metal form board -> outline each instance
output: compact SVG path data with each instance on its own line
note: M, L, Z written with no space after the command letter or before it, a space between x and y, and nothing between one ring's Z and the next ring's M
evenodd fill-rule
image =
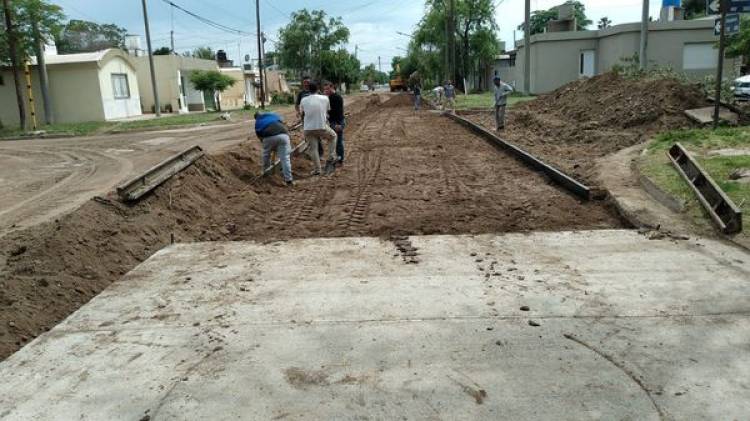
M687 182L695 193L698 199L713 221L721 231L727 234L733 234L742 231L742 212L705 171L700 166L684 147L680 143L676 143L668 152L668 156L679 173Z
M592 196L591 188L581 183L554 167L546 163L520 148L508 142L501 139L483 127L464 118L451 113L446 113L445 115L469 128L486 139L501 147L532 168L546 175L556 183L577 196L586 200L590 200Z
M118 194L123 201L133 201L137 200L173 176L191 165L198 159L204 155L204 151L197 145L161 162L144 173L120 186L116 189Z

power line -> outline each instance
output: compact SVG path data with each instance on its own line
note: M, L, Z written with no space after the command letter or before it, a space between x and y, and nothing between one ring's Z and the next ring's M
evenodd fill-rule
M241 35L253 36L257 34L255 34L227 26L201 16L182 7L176 4L170 0L161 0L165 3L191 16L205 24L217 29L230 33Z

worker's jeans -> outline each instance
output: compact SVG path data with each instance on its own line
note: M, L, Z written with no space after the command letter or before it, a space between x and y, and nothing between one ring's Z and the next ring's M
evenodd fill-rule
M341 126L340 130L333 129L337 135L336 150L337 160L343 162L344 160L344 131L346 124L345 122L341 122L338 126ZM331 127L335 127L337 124L332 122Z
M283 133L278 135L264 138L262 143L263 143L262 159L263 171L267 169L272 165L271 158L272 151L276 151L276 154L281 164L283 177L285 181L292 181L292 173L290 157L291 151L291 143L288 134Z
M328 161L335 162L336 158L336 143L337 135L335 131L329 127L324 128L326 129L312 130L304 130L305 139L308 144L308 151L315 167L315 171L319 173L322 172L322 167L320 161L320 157L318 147L322 142L324 140L328 142Z
M415 110L419 110L420 109L421 101L421 95L414 95L414 106Z
M446 109L453 110L455 107L455 97L446 97L445 102L446 103L445 106Z
M496 129L499 130L505 127L505 119L506 105L496 105L495 108L495 113Z

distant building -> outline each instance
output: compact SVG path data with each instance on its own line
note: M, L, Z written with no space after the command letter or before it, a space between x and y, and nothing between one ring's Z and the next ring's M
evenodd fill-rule
M208 108L213 108L213 99L210 95L206 96L203 92L195 89L190 81L190 76L194 71L219 70L219 65L214 61L176 55L158 55L153 57L160 102L162 112L177 113L185 113L193 111L204 111ZM153 113L155 108L148 56L132 58L136 65L141 96L141 103L144 112Z
M626 58L631 58L639 52L641 23L632 23L613 26L602 30L549 32L531 36L531 92L537 94L550 92L565 84L583 77L589 77L607 72ZM714 19L680 20L649 23L648 66L669 66L676 71L697 79L715 73L718 63L718 51L715 47L717 38L714 34ZM523 40L516 43L516 57L498 58L494 68L507 81L514 82L517 88L522 88L524 83L524 57L526 53ZM724 66L728 70L736 68L739 60L727 59ZM730 70L724 75L731 75Z
M109 49L97 52L65 55L45 54L49 80L49 90L54 121L63 123L113 120L141 115L139 83L135 68L130 58L125 52L118 49ZM9 67L0 67L0 121L6 125L19 123L13 75ZM40 124L45 121L44 108L35 57L31 64L32 83L37 119Z

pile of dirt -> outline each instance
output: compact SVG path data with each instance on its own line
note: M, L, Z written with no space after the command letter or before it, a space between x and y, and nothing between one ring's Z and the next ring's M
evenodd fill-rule
M16 232L0 240L0 360L55 325L145 259L174 240L178 242L240 240L265 241L359 235L389 237L394 234L457 234L544 230L589 229L621 227L621 223L611 210L599 203L583 203L454 122L432 113L414 114L407 96L399 95L384 103L365 101L350 110L346 164L331 177L309 177L312 163L300 156L292 160L297 186L287 189L279 177L256 179L259 168L259 143L251 140L224 154L204 157L132 206L107 197L91 200L79 209L52 222ZM301 135L295 132L294 141L299 142Z
M506 128L499 136L529 151L574 177L593 184L597 177L594 169L596 159L647 140L654 134L661 131L693 127L693 123L684 115L684 110L705 106L707 102L700 88L674 79L626 79L612 72L587 79L573 82L535 100L520 104L510 110ZM494 117L486 113L478 113L467 117L494 130Z

